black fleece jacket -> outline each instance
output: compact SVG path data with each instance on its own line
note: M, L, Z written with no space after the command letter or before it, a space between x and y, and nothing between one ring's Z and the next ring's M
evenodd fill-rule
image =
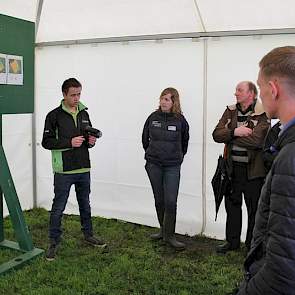
M183 158L187 151L189 138L189 126L184 116L180 114L168 113L162 112L158 110L152 113L147 119L144 125L142 136L142 142L145 153L145 159L149 162L163 166L170 166L181 165Z
M84 130L86 126L91 125L87 109L84 105L77 115L77 126L75 123L72 115L64 110L61 105L48 113L46 117L42 142L42 146L46 149L53 150L53 168L54 172L61 173L83 168L90 168L90 162L88 149L89 147L86 141L78 148L73 148L71 144L71 138L85 134Z

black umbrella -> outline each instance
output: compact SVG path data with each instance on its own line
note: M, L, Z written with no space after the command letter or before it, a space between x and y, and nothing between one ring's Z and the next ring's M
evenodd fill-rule
M228 174L227 164L226 161L222 155L219 155L217 166L216 170L211 182L215 198L215 208L216 212L215 221L216 221L219 208L223 198L226 194L230 192L231 188L231 183Z

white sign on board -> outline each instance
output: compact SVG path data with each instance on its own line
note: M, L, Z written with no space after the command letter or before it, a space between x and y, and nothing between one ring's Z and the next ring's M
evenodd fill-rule
M7 67L6 54L4 54L0 53L0 84L7 84Z
M6 60L6 66L8 71L7 78L7 84L12 85L23 85L23 56L7 55Z

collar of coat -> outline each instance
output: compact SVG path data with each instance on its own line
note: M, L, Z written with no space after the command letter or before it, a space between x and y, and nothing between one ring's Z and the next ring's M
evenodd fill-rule
M254 112L250 114L252 115L249 116L263 115L261 114L265 113L265 111L262 104L257 100L254 108ZM235 104L227 106L227 108L231 111L235 111L237 108L237 104Z
M278 138L274 144L273 145L275 149L276 150L278 151L279 150L284 146L292 142L295 142L295 122L293 122L289 127L280 134L279 134Z
M78 103L77 109L77 113L83 110L87 110L88 109L80 100ZM68 113L71 114L70 110L66 107L64 103L64 99L62 99L61 102L60 106L62 110L63 110Z

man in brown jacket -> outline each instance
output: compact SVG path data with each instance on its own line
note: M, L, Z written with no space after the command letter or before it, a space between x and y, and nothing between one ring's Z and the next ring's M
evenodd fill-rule
M226 144L226 157L228 164L232 187L231 191L225 198L225 206L227 215L226 226L226 243L217 246L216 253L225 253L229 251L235 250L240 247L240 239L242 224L242 194L247 208L248 218L248 224L245 244L248 250L250 247L258 201L265 174L265 170L262 155L262 149L265 136L269 127L269 122L261 103L257 101L257 89L254 83L247 81L242 81L237 85L235 94L237 103L227 107L213 132L213 137L214 141Z

